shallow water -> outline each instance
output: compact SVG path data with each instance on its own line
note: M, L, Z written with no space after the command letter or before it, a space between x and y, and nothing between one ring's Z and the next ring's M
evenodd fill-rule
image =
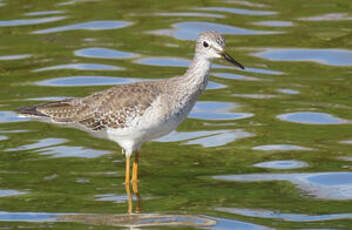
M196 39L199 33L204 32L210 30L214 30L219 32L223 34L242 35L246 35L269 34L273 34L281 32L266 31L254 30L238 27L221 24L197 21L190 21L184 22L174 24L171 26L175 29L170 29L151 31L151 34L163 35L167 35L183 40L191 40Z
M352 135L351 64L352 44L351 34L352 2L343 0L289 1L230 0L222 1L146 1L81 0L63 1L0 1L0 165L0 229L85 229L89 228L110 229L154 224L150 229L320 229L352 229L352 160L351 151ZM16 116L14 111L17 107L74 97L82 97L117 84L163 79L183 74L192 59L194 42L199 32L216 30L224 34L227 42L227 52L247 68L243 71L221 60L215 61L208 86L186 121L176 131L143 146L140 156L140 169L139 196L133 196L134 207L140 202L142 215L127 216L128 197L124 183L124 159L118 146L109 141L92 137L82 131L34 121Z
M120 21L90 21L92 22L88 22L71 25L57 27L34 31L33 33L36 34L41 34L52 33L68 31L75 30L104 30L117 29L125 27L131 25L131 23L130 22Z
M339 49L268 49L263 52L258 53L254 55L271 60L280 61L308 61L317 62L321 64L340 66L352 66L352 51L345 50Z
M309 195L318 199L335 200L348 200L352 199L352 173L348 172L327 172L323 173L293 173L271 174L267 173L259 174L248 174L234 175L214 176L215 179L234 181L252 182L259 181L287 181L291 182L296 185L300 189L309 194ZM302 194L303 196L308 194Z

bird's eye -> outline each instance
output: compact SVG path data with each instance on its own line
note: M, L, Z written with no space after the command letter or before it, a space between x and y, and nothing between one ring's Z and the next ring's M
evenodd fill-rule
M209 47L209 44L205 41L204 40L203 45L205 48Z

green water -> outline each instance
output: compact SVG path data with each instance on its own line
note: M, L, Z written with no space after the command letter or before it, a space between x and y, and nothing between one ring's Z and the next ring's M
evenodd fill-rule
M352 124L351 76L352 70L352 2L344 0L228 1L115 1L111 0L81 1L43 1L0 1L0 210L5 212L125 214L127 210L124 181L124 159L118 146L106 140L98 139L78 130L17 118L13 111L20 106L39 103L58 97L80 97L109 87L116 82L124 82L132 79L151 79L166 78L183 73L193 53L193 38L201 31L215 29L224 34L227 41L227 51L249 70L241 71L221 61L216 62L220 67L212 69L210 88L200 97L201 101L188 119L169 137L144 145L140 157L140 181L141 207L143 213L198 215L226 219L226 223L215 225L214 229L259 229L263 227L276 229L313 228L352 229L352 166L351 162ZM0 229L32 228L41 229L86 229L90 227L100 229L115 229L119 227L106 225L98 226L87 223L55 222L24 222L23 218L6 217L0 211ZM282 161L283 169L254 167L258 162L293 160L303 162L306 167L290 169ZM302 184L302 179L260 180L269 173L279 174L310 173L317 176ZM255 181L225 180L215 176L235 176L254 173L258 175ZM268 213L316 216L315 220L284 218L274 215L264 216ZM277 150L259 150L262 145L294 145L302 148L295 151L288 146ZM103 48L112 50L114 58L106 57L108 51L95 49L83 54L77 51L89 48ZM346 214L344 218L323 219L328 214ZM70 66L46 70L42 68L71 64L95 64ZM290 113L298 123L279 119ZM61 11L38 15L27 14L42 11ZM49 22L36 23L30 20L44 18ZM256 210L259 214L248 214L248 210ZM317 173L327 173L321 179ZM156 225L153 229L168 228ZM269 26L263 25L263 21L269 21ZM59 27L59 31L46 30ZM230 212L230 208L243 211Z

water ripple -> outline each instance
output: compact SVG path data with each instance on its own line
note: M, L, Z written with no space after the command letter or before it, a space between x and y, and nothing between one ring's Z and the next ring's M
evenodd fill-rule
M215 14L204 13L194 12L167 12L163 13L157 13L154 15L161 16L165 16L170 17L168 16L175 17L199 17L216 18L224 18L224 16L223 15Z
M306 17L299 18L299 20L310 21L339 21L352 20L352 16L350 14L346 13L331 13L327 14L321 15L316 16Z
M232 14L249 15L262 16L269 15L273 15L277 14L277 12L271 11L264 11L252 10L235 8L217 7L204 7L200 8L196 8L196 9L208 11L214 11L232 13Z
M19 117L16 113L9 111L0 111L0 123L6 123L17 122L26 121L30 119L23 117Z
M128 197L127 194L122 195L112 194L100 194L95 196L97 201L111 201L115 203L124 203L128 201ZM133 200L137 200L135 196L133 196ZM143 200L145 200L145 197L143 197Z
M267 173L259 174L245 174L233 175L213 176L213 178L221 180L233 181L242 182L253 182L276 181L288 181L296 185L300 189L306 192L312 196L319 199L343 200L347 200L352 199L352 172L322 172L320 173L299 173L265 174Z
M297 112L293 113L283 114L277 116L278 119L285 121L296 123L306 124L319 125L339 124L343 124L350 123L348 122L350 121L339 118L333 116L329 114L316 112Z
M55 17L38 18L34 19L24 19L14 20L0 21L0 27L16 26L31 25L39 24L44 23L53 22L62 20L66 18L65 16L57 16Z
M294 23L289 21L261 21L252 23L254 25L264 26L273 27L289 27L294 26Z
M40 34L51 33L69 31L74 30L105 30L118 29L126 27L131 25L134 23L123 21L90 21L92 22L81 23L72 25L56 27L42 30L38 30L31 33L38 34Z
M39 148L36 152L40 153L42 155L48 155L52 158L71 157L92 158L96 158L110 153L109 151L86 148L81 146L51 146L53 147L48 147L40 149Z
M244 216L262 218L279 219L287 221L298 222L309 222L324 221L335 220L348 219L352 219L352 213L331 214L315 215L300 214L292 213L284 213L276 211L272 211L263 209L256 209L234 208L227 208L221 207L219 208L215 208L215 210Z
M278 97L277 95L267 94L232 94L232 96L237 97L245 98L256 99L270 99Z
M260 81L261 79L259 78L246 76L237 74L227 73L213 73L214 76L227 79L239 80L254 81Z
M270 230L271 228L266 227L262 225L255 224L247 222L240 221L236 220L219 218L211 218L217 221L217 223L215 226L207 228L207 229L222 230L232 230L236 229L241 230Z
M261 168L278 169L293 169L306 167L309 165L305 162L294 160L280 160L278 161L273 161L261 162L253 165L253 166Z
M252 30L226 25L214 23L202 22L192 21L194 22L184 22L173 24L174 29L167 29L148 32L154 34L172 36L178 39L185 40L192 40L196 39L199 34L206 31L213 30L223 34L249 35L268 34L280 33L282 32L264 31Z
M103 48L99 48L95 47L93 48L87 48L74 51L74 54L77 56L92 58L112 59L126 59L138 57L139 55L134 53L126 52L111 49Z
M189 116L191 118L199 119L204 120L234 120L248 118L249 118L255 115L251 113L237 113L231 112L234 108L238 107L238 105L234 103L216 102L197 102L191 112Z
M21 54L19 55L14 55L0 56L0 60L14 60L25 59L30 57L33 55L27 54Z
M294 145L282 144L273 144L271 145L262 145L251 148L254 150L272 151L284 151L301 150L313 150L310 148Z
M170 142L187 141L181 144L188 145L194 145L192 144L200 145L204 147L213 147L225 145L235 141L242 138L252 137L256 135L242 130L240 128L236 130L222 130L202 131L184 132L180 132L174 131L167 135L154 141L161 142Z
M286 49L270 48L272 49L267 49L263 52L255 53L255 55L269 60L278 61L309 61L316 62L321 64L337 66L352 66L352 51L349 50L337 49Z
M12 148L8 148L4 150L5 152L14 151L20 151L29 150L38 149L50 146L57 145L68 142L68 140L67 139L59 138L44 138L32 144L29 144L16 147Z
M258 68L250 67L246 67L246 69L244 70L240 69L240 71L251 72L265 74L276 75L280 75L285 73L278 71L277 71L266 69Z
M56 10L54 11L39 11L27 13L24 15L29 16L34 16L49 15L60 14L64 13L64 11Z
M4 197L13 196L27 194L27 192L17 191L19 190L7 189L0 189L0 197Z
M280 93L288 94L293 95L299 94L300 92L296 90L290 89L277 89L276 91Z
M135 82L143 80L144 79L136 79L121 77L96 76L70 76L72 77L67 77L55 78L36 82L37 85L46 86L58 86L62 87L81 86L92 86L107 85L111 85L129 83Z
M35 72L45 71L52 70L69 69L84 70L105 71L112 71L119 70L123 70L126 68L110 65L101 64L85 63L78 63L74 64L65 64L52 66L36 69L32 71Z
M230 0L232 1L227 1L227 3L231 3L233 4L246 6L251 7L255 7L260 8L269 7L266 5L261 3L257 3L243 0Z

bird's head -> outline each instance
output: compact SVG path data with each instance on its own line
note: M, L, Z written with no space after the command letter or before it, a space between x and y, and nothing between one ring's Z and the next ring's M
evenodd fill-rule
M208 31L200 34L196 42L196 54L200 55L210 60L219 58L223 58L229 62L235 65L236 65L242 69L244 69L244 66L242 65L230 56L225 50L225 39L218 33L214 31Z

